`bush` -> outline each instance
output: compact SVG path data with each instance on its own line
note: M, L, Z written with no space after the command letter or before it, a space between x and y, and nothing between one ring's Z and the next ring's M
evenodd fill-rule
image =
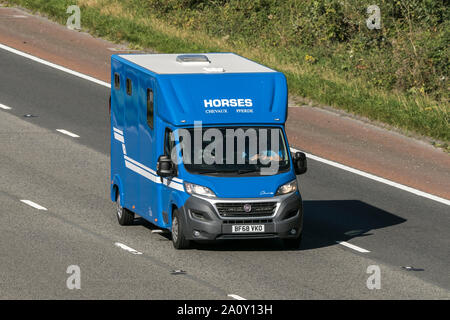
M286 73L290 92L322 104L326 104L418 133L446 141L450 140L449 84L448 80L450 31L448 6L445 0L377 0L381 13L381 29L369 30L366 25L367 7L374 3L369 0L147 0L7 0L45 13L63 23L67 19L65 8L74 2L80 5L83 13L82 24L95 34L116 41L127 41L136 48L148 47L161 52L180 52L233 51Z
M425 95L441 101L448 102L449 95L447 84L449 65L449 11L445 0L378 0L382 18L382 30L369 30L366 26L367 8L373 1L355 0L340 1L336 0L290 1L274 0L132 0L129 5L135 4L141 6L144 2L147 9L161 16L168 23L181 28L202 31L212 36L226 38L232 43L245 43L249 45L277 49L286 49L288 54L292 47L310 51L312 55L328 60L321 62L339 73L345 71L350 79L355 76L363 78L374 86L390 90L399 90L411 95ZM290 59L299 59L296 55Z

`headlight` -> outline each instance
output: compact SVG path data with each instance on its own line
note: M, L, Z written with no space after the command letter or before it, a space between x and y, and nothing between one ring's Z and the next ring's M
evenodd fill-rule
M212 190L206 187L198 185L192 183L184 182L184 184L186 192L192 195L197 195L209 197L214 197L216 196Z
M276 195L282 195L290 193L297 191L298 187L297 184L297 180L294 180L290 182L283 185L278 188Z

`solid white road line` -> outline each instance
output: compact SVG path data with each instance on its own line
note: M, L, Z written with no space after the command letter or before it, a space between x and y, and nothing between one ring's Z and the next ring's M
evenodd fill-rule
M450 200L439 197L413 188L388 180L341 164L310 154L306 153L307 156L312 159L335 167L344 170L354 173L359 175L403 190L415 194L450 206ZM110 88L110 84L92 77L55 64L20 51L0 43L0 48L10 52L56 69L76 76L103 86ZM294 152L299 150L291 148Z
M336 241L337 243L354 250L359 252L362 253L369 253L370 251L357 246L356 246L344 241Z
M39 204L33 202L29 200L19 200L22 202L30 206L35 208L35 209L47 211L47 208L44 207L39 205Z
M115 246L116 246L133 254L137 255L141 255L143 253L141 252L140 252L132 248L131 248L124 244L117 242L116 241Z
M433 195L410 187L397 183L357 169L352 168L342 164L319 157L308 153L305 153L307 157L316 161L321 162L334 167L356 174L381 183L386 184L391 186L414 194L420 196L448 205L450 205L450 200ZM293 152L302 151L291 147L291 151Z
M81 137L69 131L62 129L57 129L55 130L61 133L75 138L78 138Z
M232 298L236 300L246 300L246 299L237 295L233 294L228 294L227 296Z
M8 106L1 104L0 105L0 109L9 110L13 109L12 108Z
M92 77L72 70L56 64L47 61L36 57L26 53L20 51L5 45L1 44L0 43L0 48L10 52L26 58L53 68L73 75L81 78L95 83L110 88L110 84Z

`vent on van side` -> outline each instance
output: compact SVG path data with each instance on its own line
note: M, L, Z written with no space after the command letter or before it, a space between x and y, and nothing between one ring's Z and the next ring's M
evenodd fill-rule
M207 64L211 63L211 62L206 55L196 54L186 54L182 55L178 55L176 58L176 61L180 63L195 63L195 64L199 63L203 64Z

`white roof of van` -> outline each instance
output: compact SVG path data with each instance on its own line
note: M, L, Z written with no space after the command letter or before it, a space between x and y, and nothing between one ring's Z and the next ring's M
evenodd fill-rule
M247 73L276 72L276 71L233 53L202 53L198 54L125 54L118 56L155 73L162 74L187 74L210 73Z

